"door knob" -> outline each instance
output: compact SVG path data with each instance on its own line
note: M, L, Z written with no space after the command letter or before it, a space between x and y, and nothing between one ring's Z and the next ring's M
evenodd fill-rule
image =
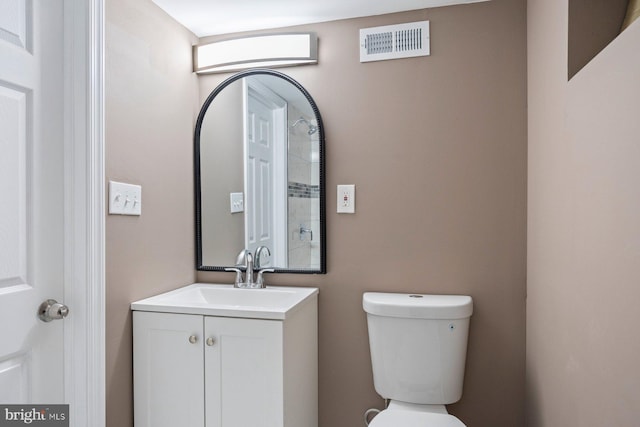
M59 303L53 299L48 299L42 303L39 307L38 312L38 316L41 320L45 322L49 322L53 320L62 319L69 314L69 310L67 306L63 304Z

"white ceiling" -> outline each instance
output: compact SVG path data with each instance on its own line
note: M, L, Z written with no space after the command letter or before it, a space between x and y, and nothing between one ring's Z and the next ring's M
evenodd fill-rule
M378 15L397 12L458 4L473 3L488 0L151 0L175 19L200 37L211 35L235 33L245 31L269 29L358 17Z

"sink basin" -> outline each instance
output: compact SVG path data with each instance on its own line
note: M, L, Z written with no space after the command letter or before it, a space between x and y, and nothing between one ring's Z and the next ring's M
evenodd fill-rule
M233 285L196 283L175 290L131 303L132 310L145 311L178 313L233 317L271 319L285 319L294 312L305 301L309 300L318 293L318 288L269 286L263 289L242 289L234 288Z

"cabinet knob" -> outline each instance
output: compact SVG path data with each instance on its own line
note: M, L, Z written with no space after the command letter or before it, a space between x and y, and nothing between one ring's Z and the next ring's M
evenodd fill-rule
M210 337L208 339L207 337L206 344L209 346L213 346L215 342L214 338Z
M193 344L197 343L198 339L199 338L195 335L191 335L189 338L189 342Z

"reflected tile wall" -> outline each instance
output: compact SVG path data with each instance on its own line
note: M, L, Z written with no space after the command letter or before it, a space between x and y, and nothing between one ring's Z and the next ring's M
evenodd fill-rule
M289 112L288 187L288 208L289 268L320 268L320 247L319 242L320 230L318 214L319 210L319 174L318 170L319 152L318 134L308 135L308 127L302 124L292 128L293 123L301 117L313 122L313 117L307 117L291 106ZM301 227L311 229L313 233L300 233Z

